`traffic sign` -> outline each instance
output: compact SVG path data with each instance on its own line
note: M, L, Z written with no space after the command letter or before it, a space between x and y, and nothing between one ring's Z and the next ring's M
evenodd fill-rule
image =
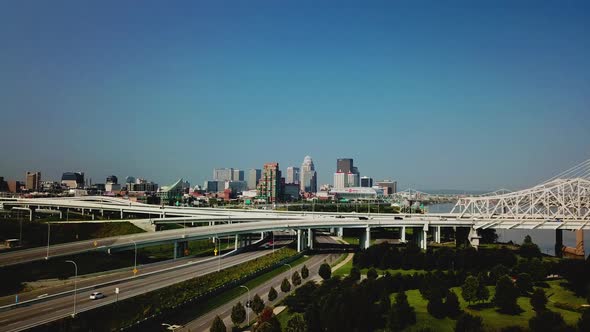
M95 247L99 244L97 243L99 242L95 241L93 243Z
M217 256L218 251L216 247L214 250L214 255Z
M118 294L119 294L119 288L117 288L119 287L115 288L115 293Z
M134 275L138 273L138 269L136 268L134 268L133 271Z

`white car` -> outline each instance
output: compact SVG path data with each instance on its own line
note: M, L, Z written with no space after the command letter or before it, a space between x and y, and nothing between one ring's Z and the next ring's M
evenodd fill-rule
M100 292L93 292L90 296L89 298L92 300L94 300L104 298L104 294L103 294Z

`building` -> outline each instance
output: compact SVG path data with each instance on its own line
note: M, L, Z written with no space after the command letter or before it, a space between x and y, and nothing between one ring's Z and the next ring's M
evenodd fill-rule
M248 189L248 185L246 181L229 181L227 184L227 189L230 189L233 194L238 193L240 193L247 190Z
M353 169L353 159L349 158L339 158L341 159L337 159L337 173L341 172L342 173L352 173Z
M281 186L281 173L279 169L279 164L275 162L264 164L263 172L257 188L258 193L259 197L264 198L269 202L275 202L280 201L282 197Z
M380 181L376 182L376 186L383 189L384 193L384 195L391 195L397 192L397 183L396 181L386 180L382 180L384 181Z
M232 168L215 168L214 170L213 179L219 181L229 181L233 180L234 174L234 169Z
M212 193L212 192L214 193L218 191L218 181L209 181L209 180L204 182L204 188L205 192Z
M286 183L284 186L284 190L283 194L284 198L284 201L295 201L299 200L300 194L300 188L298 184L290 183Z
M234 181L244 181L244 172L243 170L235 169L233 171L233 175L231 180Z
M26 189L30 191L40 191L41 187L41 173L39 172L26 172Z
M300 171L300 191L304 193L313 193L317 192L317 175L313 161L310 156L306 156L302 164Z
M8 184L4 179L4 177L0 177L0 192L5 192L9 191Z
M373 187L373 179L369 177L364 176L360 178L360 186L363 187L369 187L367 188Z
M61 183L70 189L74 189L83 188L85 183L84 178L84 173L82 172L66 172L62 174Z
M127 176L125 180L125 183L129 184L130 183L136 183L136 181L135 177L131 176Z
M8 182L7 180L8 192L13 193L17 193L21 192L22 188L23 187L21 182L19 181L13 180L9 180Z
M253 190L255 190L261 177L262 171L259 169L250 169L248 172L247 182L248 184L248 189Z
M339 200L341 199L360 200L370 200L375 199L384 194L383 189L381 188L376 188L354 187L349 187L347 188L335 188L330 190L330 194L335 196L334 197Z
M158 184L157 184L153 182L149 182L144 180L137 183L128 183L126 188L130 191L139 192L154 192L158 191Z
M118 179L115 175L111 175L106 178L106 183L118 184Z
M183 195L184 195L185 183L182 178L173 184L169 186L165 186L161 187L157 194L158 197L160 197L162 204L166 205L180 201Z
M300 168L291 166L290 165L287 169L287 170L286 184L296 184L298 185L300 181Z
M360 187L359 174L353 173L348 173L347 175L348 187Z
M338 173L334 173L334 189L343 189L347 187L348 187L348 174L343 172L336 172Z

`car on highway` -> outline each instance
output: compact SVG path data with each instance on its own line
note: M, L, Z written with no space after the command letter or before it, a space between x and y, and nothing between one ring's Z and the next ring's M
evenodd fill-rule
M90 296L89 298L92 300L96 300L99 299L104 298L104 294L100 292L93 292Z

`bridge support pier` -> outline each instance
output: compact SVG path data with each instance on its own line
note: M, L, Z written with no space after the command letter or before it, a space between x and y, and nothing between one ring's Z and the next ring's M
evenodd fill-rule
M408 242L406 240L406 227L404 226L402 226L400 230L401 236L400 242L404 243Z
M313 231L310 227L307 232L307 239L308 241L307 246L309 249L313 249L313 245L314 239Z
M441 227L439 226L435 226L437 227L432 227L433 242L436 243L441 243Z
M343 227L338 227L337 230L337 236L339 237L343 237Z
M239 247L239 236L237 233L235 236L235 243L234 248L236 251Z
M555 249L554 247L556 257L563 257L563 247L564 249L563 240L563 230L559 229L556 229L555 234Z
M471 245L472 246L476 249L478 248L481 237L482 236L479 236L477 231L476 229L472 227L469 232L468 239Z
M370 235L370 227L366 227L365 232L362 232L359 239L359 245L361 249L366 249L370 247L371 238Z
M188 241L175 241L174 244L174 255L173 259L176 259L180 257L184 257L186 255L186 251L188 251Z
M414 233L416 240L417 243L420 248L420 249L425 250L427 249L427 235L428 225L423 226L425 227L418 228L414 228Z
M123 209L120 209L120 219L123 219L124 217Z
M297 232L297 252L301 252L303 249L302 236L302 232L299 228L296 232Z

